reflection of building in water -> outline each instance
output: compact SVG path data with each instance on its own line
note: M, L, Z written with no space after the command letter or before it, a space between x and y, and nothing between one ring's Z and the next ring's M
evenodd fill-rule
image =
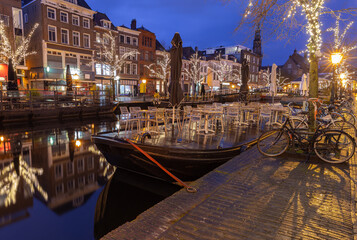
M39 179L40 183L48 194L47 206L59 213L66 211L83 204L91 194L99 188L98 182L99 173L102 172L104 167L99 164L99 156L92 153L88 149L92 144L89 140L81 141L82 145L73 147L74 138L79 139L85 138L80 131L73 134L73 130L59 132L53 135L49 135L45 138L37 138L34 143L33 154L33 164L44 169L44 174ZM70 160L70 149L74 149L73 161Z
M31 191L31 187L20 174L20 178L15 171L14 166L14 158L11 149L10 139L6 139L6 137L1 136L0 147L0 227L23 219L29 217L28 208L33 206L33 195ZM27 171L31 166L32 161L31 156L31 148L32 144L31 140L22 140L21 154L19 161L26 165Z

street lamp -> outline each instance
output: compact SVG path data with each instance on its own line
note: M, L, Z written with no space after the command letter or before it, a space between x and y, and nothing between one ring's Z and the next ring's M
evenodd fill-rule
M331 61L333 65L333 76L331 90L330 103L333 104L334 104L335 98L336 97L335 94L336 94L335 90L337 82L336 79L336 70L337 66L341 61L343 57L343 55L341 53L337 52L331 54Z

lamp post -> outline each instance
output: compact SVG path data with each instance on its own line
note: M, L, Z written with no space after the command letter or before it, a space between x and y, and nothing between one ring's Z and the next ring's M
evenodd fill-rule
M334 95L336 95L337 85L336 76L336 71L337 65L341 62L343 55L341 53L337 52L331 54L331 61L333 65L333 76L331 90L330 103L333 104L334 104L335 98L338 97Z

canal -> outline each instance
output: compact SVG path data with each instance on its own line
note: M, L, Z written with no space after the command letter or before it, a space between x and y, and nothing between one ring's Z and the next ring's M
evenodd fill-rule
M80 122L72 121L64 123L43 124L2 127L0 133L0 239L96 239L122 224L133 219L140 213L178 190L177 186L164 182L148 179L111 167L91 143L91 135L99 132L116 131L119 125L115 119L105 119L100 121L90 120ZM147 183L143 187L142 182Z
M128 221L135 219L137 215L169 196L180 189L177 185L141 175L137 175L122 169L116 169L108 164L106 160L91 141L91 135L101 132L118 131L119 125L117 118L101 119L102 120L68 121L60 123L13 126L1 126L0 131L0 233L1 239L98 239L112 230ZM239 130L234 130L235 134L234 140L226 139L225 144L240 142L248 136L256 135L255 130L251 133Z

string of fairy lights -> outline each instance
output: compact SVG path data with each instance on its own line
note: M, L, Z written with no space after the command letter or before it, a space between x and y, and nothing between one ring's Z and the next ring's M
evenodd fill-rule
M4 203L6 207L16 203L16 196L18 189L19 183L21 179L25 181L26 186L28 186L32 194L34 194L35 190L47 201L48 197L47 193L43 189L40 185L36 175L43 175L43 169L30 167L20 154L19 159L19 174L16 173L14 161L9 165L1 170L0 175L1 176L0 181L0 195L5 197Z
M35 24L27 36L28 37L22 37L21 41L18 44L17 40L15 45L11 44L7 33L5 24L1 19L0 21L0 60L1 62L8 63L8 62L11 57L13 64L14 68L15 68L28 56L33 55L37 53L36 51L29 51L29 48L32 37L39 25L38 23Z
M308 39L307 46L310 55L314 55L320 52L321 47L322 43L322 39L321 37L322 33L321 29L322 25L319 20L320 20L320 16L324 7L324 0L291 0L278 7L286 7L286 10L284 11L283 20L285 23L289 18L293 18L296 14L299 8L301 8L301 15L305 16L307 21L306 32L310 38ZM259 8L261 5L259 1L255 1L253 5L254 0L250 0L244 14L245 19L253 12L254 12L254 8Z

